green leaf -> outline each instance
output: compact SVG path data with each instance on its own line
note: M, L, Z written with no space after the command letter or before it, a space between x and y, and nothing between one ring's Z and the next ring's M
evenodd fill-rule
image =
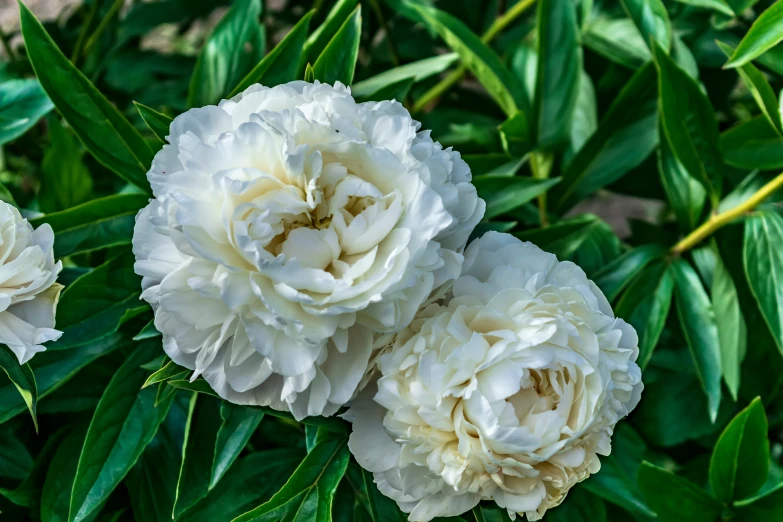
M414 83L418 82L430 77L441 73L457 62L459 58L456 53L448 53L420 60L390 69L362 81L356 83L351 86L352 95L357 98L369 99L373 97L381 98L375 94L386 89L390 86L406 80L412 79Z
M53 456L63 442L63 436L68 428L61 428L48 437L43 447L36 457L32 467L20 485L12 490L0 488L0 495L4 496L16 505L26 507L36 513L40 513L40 503L47 471L50 467ZM24 455L24 452L19 452L16 456ZM8 444L8 449L16 450L17 448L11 448Z
M783 217L770 209L753 214L745 220L745 235L743 252L745 271L750 288L758 304L767 325L779 349L783 354L783 252L780 247L783 242Z
M364 469L361 469L364 484L367 494L367 509L371 516L372 522L406 522L407 518L399 509L394 501L380 492L373 478L373 474Z
M536 82L530 127L533 141L539 147L547 148L566 140L571 125L579 89L582 55L578 40L578 30L574 3L570 0L549 0L542 2L538 2L536 40L537 60Z
M208 37L198 56L191 78L188 97L188 107L198 107L215 104L230 92L260 59L264 55L265 28L259 21L262 9L260 0L236 0Z
M86 428L78 424L63 440L53 457L47 472L42 491L40 515L43 522L67 522L71 489L73 485L78 463L79 455L84 440Z
M21 25L28 56L42 86L58 110L68 122L89 151L103 164L123 178L149 193L150 189L145 175L154 155L146 141L126 119L62 53L40 23L26 6L20 1Z
M317 28L313 32L307 39L302 50L301 56L298 63L298 69L296 77L302 77L307 63L314 63L349 17L350 17L357 7L358 0L338 0L330 11L322 24Z
M639 30L645 42L656 41L662 48L668 52L671 47L672 41L672 30L668 14L666 8L661 0L621 0L623 7Z
M688 232L694 229L699 223L702 214L707 193L703 185L688 172L673 152L668 140L662 140L660 146L658 154L658 168L664 190L677 218L678 223L683 232Z
M415 4L408 4L417 12L426 23L433 27L448 46L454 50L460 57L462 64L470 70L508 117L513 116L520 108L525 110L525 101L524 89L520 82L508 71L494 51L485 44L460 20L440 10Z
M270 500L258 507L234 519L233 522L266 521L275 521L283 519L292 522L326 522L331 520L331 506L335 491L346 470L350 456L347 446L347 439L336 435L322 439L305 458L285 485Z
M671 272L663 261L644 268L632 282L619 301L615 309L616 316L621 317L635 328L639 336L639 354L637 362L643 370L652 356L654 350L663 331L671 305L674 287L674 281Z
M614 301L628 284L650 263L654 260L662 257L665 251L660 245L650 244L641 246L628 251L607 265L595 274L593 280L610 302Z
M10 142L23 134L41 119L45 115L55 107L36 79L10 79L0 84L0 145Z
M214 522L220 520L230 520L267 501L283 486L301 460L303 454L297 449L273 449L261 451L240 459L228 471L220 482L200 501L181 516L178 522Z
M148 203L148 197L143 194L117 194L87 202L81 205L30 220L35 228L44 223L50 224L55 234L54 254L56 258L117 246L130 245L137 212Z
M333 84L339 81L348 87L352 83L357 62L361 35L361 6L357 6L351 15L340 28L313 65L314 78L328 84Z
M232 97L254 84L261 84L267 86L274 86L289 82L297 79L297 72L299 60L303 52L303 47L313 13L312 11L304 15L297 23L275 47L260 61L253 68L235 88L229 93L228 97Z
M171 380L184 378L191 371L178 365L172 361L169 361L160 368L160 369L156 371L147 378L141 388L145 388L154 384L162 383Z
M540 194L544 193L551 187L559 182L560 178L540 179L517 176L511 177L491 175L474 176L472 182L476 187L479 195L486 203L486 211L483 219L490 219L514 209L530 201Z
M304 81L308 83L314 83L315 81L315 74L311 64L309 63L308 63L305 69L304 77Z
M169 131L170 125L173 120L168 116L140 103L133 101L134 105L147 126L161 142L166 143L166 137Z
M777 98L769 82L762 72L751 63L749 62L737 68L742 79L762 112L772 125L778 134L783 137L783 124L781 124L781 116ZM731 55L734 49L730 46L719 41L715 42L727 56Z
M712 422L716 420L721 399L721 381L722 373L720 348L715 316L711 303L695 271L686 261L678 259L671 266L675 283L677 307L681 325L695 365L697 374L708 399L708 410Z
M144 340L149 338L158 337L162 334L155 328L154 319L148 323L144 327L137 335L133 337L133 341L139 341Z
M722 512L722 505L710 496L707 492L686 479L679 477L671 472L653 465L648 462L643 462L638 477L640 487L651 508L657 513L659 520L669 522L715 522Z
M591 493L582 485L570 490L565 500L557 509L553 509L546 514L546 522L606 522L607 518L606 509L602 500L597 496Z
M756 19L731 56L724 68L738 67L754 59L781 41L783 37L783 4L779 2L775 2Z
M0 429L0 479L23 480L29 473L34 464L34 461L22 442L15 435L11 430L11 426L2 426Z
M7 375L11 383L15 386L28 409L31 415L35 428L38 433L38 422L36 412L38 396L37 386L34 374L28 363L20 364L18 359L10 350L7 346L0 345L0 367Z
M746 502L736 503L734 511L736 516L732 520L739 522L754 522L779 520L783 515L783 482L771 491L759 497Z
M560 259L564 260L568 258L582 245L589 235L593 227L601 226L602 221L593 214L584 214L574 218L558 222L547 227L523 231L514 233L517 237L525 241L530 241L546 251L553 253Z
M512 522L508 514L508 510L501 508L494 503L490 504L480 504L472 509L472 514L476 522ZM546 516L548 521L554 511L549 511Z
M82 161L83 151L81 145L60 122L59 118L53 117L47 119L51 145L45 152L42 164L43 176L38 197L40 210L47 213L67 209L89 200L92 192L92 180L88 170Z
M764 115L749 120L736 124L721 134L721 143L725 155L724 159L727 164L744 169L750 169L773 170L783 168L783 140Z
M113 334L66 351L54 351L50 349L36 355L30 364L36 377L39 401L46 397L69 380L81 369L99 357L111 352L127 343L119 334ZM26 405L15 386L10 382L4 382L0 378L0 423L4 422L27 409Z
M659 109L664 133L673 153L689 174L701 182L716 204L720 193L722 178L722 152L715 113L708 99L697 83L664 52L656 45L653 52L658 73Z
M182 460L176 492L176 497L171 518L176 519L184 512L207 494L209 488L211 472L215 453L215 445L220 423L220 400L208 395L204 395L193 392L191 397L182 450Z
M216 441L209 490L213 489L223 477L243 450L265 415L264 411L256 408L232 404L226 401L222 401L220 409L221 422Z
M594 134L598 127L597 106L597 102L595 90L590 76L583 70L580 75L579 86L579 92L577 96L576 105L569 135L569 145L563 157L563 163L568 164L591 136Z
M139 306L140 278L133 272L134 257L128 253L112 259L80 277L63 292L58 305L57 327L64 332L62 337L48 347L49 351L69 349L97 339L114 332L118 329L125 314Z
M729 504L733 501L748 498L755 494L764 483L768 474L770 453L767 437L768 422L760 398L755 398L750 405L735 416L722 433L715 446L710 462L709 481L712 492L717 499Z
M630 69L635 70L641 67L650 60L651 55L647 45L633 21L627 18L617 19L611 19L600 16L586 21L582 34L582 41L585 46L594 52L603 56L609 60Z
M721 355L721 364L724 380L734 400L737 400L740 383L740 366L747 348L747 329L735 283L719 255L717 248L713 245L716 254L712 277L711 290L711 301L715 316Z
M498 127L503 148L508 155L516 158L520 158L528 154L532 149L534 144L531 139L530 132L526 115L521 112L516 112L505 121Z
M166 402L154 407L155 391L150 389L140 390L147 375L140 365L154 358L161 349L159 342L153 340L140 343L115 374L106 389L96 409L89 427L80 456L70 503L69 521L74 522L85 520L109 495L119 484L140 456L147 444L151 441L169 409L173 396Z
M728 16L734 17L734 12L726 0L675 0L681 3L703 8L707 9L711 9Z
M564 212L593 192L619 179L628 172L642 163L658 145L657 116L655 70L652 64L647 64L636 72L620 92L599 124L597 129L566 167L562 177L562 183L551 192L550 199L555 210Z
M621 423L617 427L612 440L612 452L609 456L601 458L601 471L593 476L584 483L584 487L592 493L624 508L632 513L646 517L654 517L655 513L648 506L643 497L637 482L638 471L643 460L646 448L644 441L627 423Z
M584 270L588 277L592 278L598 271L620 256L621 250L620 240L609 225L598 218L586 231L585 236L578 248L566 258L572 261Z

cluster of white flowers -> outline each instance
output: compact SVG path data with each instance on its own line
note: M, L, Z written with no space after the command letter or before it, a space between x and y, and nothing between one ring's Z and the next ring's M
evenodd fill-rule
M345 86L294 82L272 88L256 86L221 104L191 110L173 120L166 144L155 158L148 175L155 197L138 216L133 241L137 272L143 276L143 298L152 305L167 355L204 378L220 396L234 403L269 406L290 412L296 417L333 414L351 402L346 417L354 423L349 445L358 462L373 473L378 487L417 522L462 513L486 498L533 521L562 500L570 487L599 469L598 455L608 455L613 425L636 405L641 389L636 332L614 314L602 293L578 267L506 234L489 233L464 249L484 210L466 163L453 150L441 148L398 102L356 103Z

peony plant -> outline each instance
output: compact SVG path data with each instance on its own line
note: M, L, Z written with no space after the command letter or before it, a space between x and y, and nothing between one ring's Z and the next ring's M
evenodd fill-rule
M783 231L780 203L783 131L778 91L783 85L779 48L783 4L772 0L686 1L654 0L514 0L499 2L384 0L244 0L109 2L77 1L51 19L39 2L21 2L18 27L0 6L0 403L0 517L3 521L352 522L650 521L707 522L783 520L783 436L781 431Z

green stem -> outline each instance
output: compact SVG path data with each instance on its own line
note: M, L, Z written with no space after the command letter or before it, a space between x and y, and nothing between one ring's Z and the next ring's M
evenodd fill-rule
M777 190L783 186L783 172L762 187L744 202L730 209L712 216L704 223L689 234L679 242L672 248L671 252L678 255L692 248L724 226L754 209L757 206L765 199Z
M93 34L89 38L84 46L83 54L88 54L108 27L116 15L124 4L124 0L115 0L109 10L101 21Z
M549 175L549 170L544 163L544 158L540 157L540 153L531 153L530 160L533 179L546 179ZM541 226L545 227L549 226L547 207L547 195L545 191L537 197L538 202L539 216Z
M98 3L96 0L91 6L87 18L83 23L79 36L73 50L71 57L71 62L76 65L82 53L84 44L87 39L87 35L97 13Z
M461 65L420 97L412 107L411 112L416 113L422 110L431 102L441 96L453 86L460 81L468 69L463 65ZM488 44L499 34L531 6L534 4L535 0L521 0L501 16L497 18L482 36L481 39L483 43Z

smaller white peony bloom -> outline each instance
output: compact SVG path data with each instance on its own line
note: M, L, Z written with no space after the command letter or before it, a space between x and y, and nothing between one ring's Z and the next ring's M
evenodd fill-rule
M379 378L360 393L345 416L354 424L349 446L357 461L372 473L381 492L395 500L411 521L428 521L439 516L456 516L491 498L511 515L524 514L528 520L541 520L546 510L561 503L572 486L600 470L598 455L609 455L614 425L637 405L642 389L641 372L636 363L638 338L634 328L615 316L603 294L578 266L570 262L558 262L555 256L507 234L489 232L466 248L463 270L443 304L434 304L422 310L408 329L398 334L392 347L378 358Z
M445 293L460 272L466 240L485 211L472 183L470 169L457 152L442 148L398 102L356 103L346 86L293 82L271 88L255 85L230 100L186 112L172 121L167 143L155 157L148 175L156 198L138 215L133 241L137 273L143 276L144 297L155 309L155 325L163 334L164 350L177 363L203 376L221 397L239 404L267 405L292 412L295 417L332 414L353 396L368 368L375 332L395 333L408 325L422 304Z
M54 329L56 305L63 286L55 282L62 267L60 262L55 263L53 252L54 233L47 223L34 230L28 221L24 219L16 208L4 202L0 202L0 344L6 345L16 356L21 364L27 363L36 353L46 350L42 343L58 339L63 333Z

